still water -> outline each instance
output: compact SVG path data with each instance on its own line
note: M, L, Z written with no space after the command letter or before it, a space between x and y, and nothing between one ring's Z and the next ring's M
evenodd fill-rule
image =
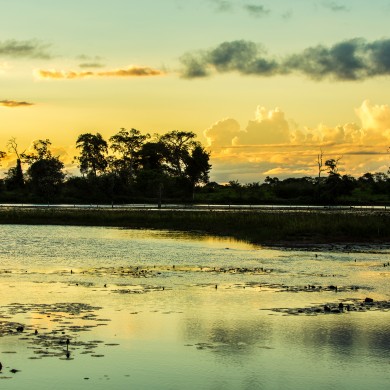
M300 389L388 389L390 381L390 320L388 304L390 297L390 250L381 248L365 247L314 248L306 250L271 249L232 240L199 235L149 230L130 230L111 228L1 225L0 261L0 387L10 389ZM374 303L363 303L368 296Z

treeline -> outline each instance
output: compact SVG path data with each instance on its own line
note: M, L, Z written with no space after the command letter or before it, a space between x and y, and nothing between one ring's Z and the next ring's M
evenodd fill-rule
M200 143L193 132L173 131L152 137L135 129L127 130L123 128L106 141L101 134L83 133L76 139L76 147L80 153L74 159L80 169L80 175L73 176L66 173L64 163L52 153L50 139L34 141L32 153L21 152L14 137L7 143L8 151L16 157L16 165L7 171L4 178L0 180L0 202L33 203L106 203L124 204L129 203L190 202L217 204L390 204L390 177L384 173L367 173L358 178L340 174L338 168L340 158L323 161L322 150L317 159L318 171L317 177L288 178L283 180L276 177L266 177L263 183L257 182L245 184L234 181L224 184L209 181L210 164L209 154ZM8 153L0 151L0 162Z
M382 205L390 204L390 177L384 173L366 173L358 178L346 174L342 176L339 172L339 163L342 157L325 159L321 149L316 162L318 169L316 177L289 178L282 180L276 177L267 176L262 184L255 182L243 185L236 181L231 181L226 185L222 186L216 183L208 183L200 190L201 194L197 199L212 203L262 204L320 205L357 205L361 204Z
M231 181L225 185L211 182L200 188L196 198L198 202L232 204L259 204L326 205L338 204L343 205L386 205L390 204L390 177L384 173L366 173L359 178L355 178L349 175L341 175L337 173L331 173L325 177L316 177L288 178L280 181L277 177L267 177L263 183L257 182L241 184L237 181Z
M157 202L164 200L190 201L194 197L195 186L208 183L210 169L209 156L193 132L173 131L152 137L135 129L127 130L123 128L107 141L100 134L83 133L77 139L75 144L80 154L74 158L80 170L81 176L71 176L66 174L64 164L58 156L54 156L51 150L51 143L49 139L34 141L32 153L20 152L16 141L13 137L7 145L9 153L15 153L16 165L8 170L4 178L0 180L0 201L4 202L95 203L129 203L150 201ZM0 152L0 159L6 156L6 152Z

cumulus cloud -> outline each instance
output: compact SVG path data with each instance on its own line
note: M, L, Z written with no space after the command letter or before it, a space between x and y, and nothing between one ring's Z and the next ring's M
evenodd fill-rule
M235 119L229 118L219 121L203 132L208 142L208 146L212 147L225 148L245 146L289 143L292 136L292 132L283 112L278 108L268 111L266 108L259 106L256 111L254 120L249 120L246 128L241 129L239 124Z
M364 131L361 127L355 123L348 123L343 125L339 125L335 127L329 127L324 124L320 124L314 128L309 128L305 127L301 129L299 128L292 132L291 140L295 144L313 144L315 143L323 145L345 144L346 143L357 144L361 145L363 142L367 142Z
M266 7L262 5L252 4L246 4L242 6L251 16L258 17L262 17L268 15L270 12L270 10L266 8Z
M233 140L233 145L267 144L277 144L290 142L290 128L288 122L286 121L284 113L278 108L268 111L263 107L258 107L256 111L256 119L252 121L250 120L245 130L240 132Z
M386 76L390 74L390 39L382 39L370 42L360 38L356 38L337 43L329 47L321 45L306 48L301 52L282 57L277 59L268 55L264 48L254 42L243 40L224 42L214 48L193 53L188 53L181 57L182 68L181 75L185 78L205 77L216 73L237 72L244 75L271 76L299 73L314 80L332 79L341 81L362 80L378 76Z
M0 102L0 106L11 108L20 107L25 107L34 105L35 104L24 101L3 100L2 100Z
M51 46L35 40L18 41L16 40L7 40L5 41L0 41L0 56L3 56L13 58L23 58L44 59L48 59L52 58L52 56L47 49Z
M325 158L335 158L343 156L340 163L340 172L360 176L366 172L387 171L389 164L389 156L387 152L390 142L390 105L374 105L365 100L360 107L354 110L358 119L356 123L347 123L332 127L321 123L313 128L296 125L293 121L287 120L284 112L278 108L268 110L260 105L256 110L254 119L249 120L243 129L235 119L230 118L219 121L205 130L204 134L207 140L213 166L219 173L215 175L221 181L238 180L242 182L258 181L268 175L283 177L311 176L318 175L316 161L320 148L325 152ZM245 173L232 168L232 164L245 168Z
M227 147L232 146L233 140L240 132L240 125L236 120L231 118L227 118L216 123L209 128L204 131L204 134L207 140L209 146L213 146L218 145L218 147Z
M355 111L362 124L362 128L364 133L362 138L366 144L388 144L390 147L390 109L389 105L373 105L367 100Z
M121 69L110 70L102 71L80 71L82 72L74 71L43 70L37 70L35 73L38 78L47 79L79 79L96 77L100 78L109 77L115 77L119 78L134 77L159 76L166 74L162 71L148 67L136 66L130 66L132 67Z
M363 146L368 147L380 145L390 145L390 105L373 105L366 99L355 112L360 123L346 123L332 127L322 123L314 127L299 126L286 119L285 113L279 108L269 110L261 106L257 107L254 120L250 120L243 129L234 118L222 119L203 132L210 148L239 148L245 146L245 148L269 145L288 145L294 148L301 145L321 145L325 146L346 145Z

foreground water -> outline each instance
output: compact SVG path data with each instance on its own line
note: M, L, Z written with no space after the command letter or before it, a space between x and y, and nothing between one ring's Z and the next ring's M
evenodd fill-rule
M170 232L129 230L109 228L1 225L0 268L0 361L3 367L0 373L0 386L9 389L128 389L332 389L387 389L390 382L390 340L389 301L390 253L387 249L346 247L303 250L267 249L232 240ZM374 302L363 302L370 297Z

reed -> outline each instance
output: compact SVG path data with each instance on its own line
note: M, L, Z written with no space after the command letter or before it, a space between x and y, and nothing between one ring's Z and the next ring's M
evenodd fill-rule
M262 244L274 244L283 243L290 244L353 242L370 243L375 242L386 243L390 242L390 214L386 213L372 212L365 213L361 212L321 211L224 211L136 210L100 209L16 208L2 208L0 212L0 224L30 224L104 226L144 229L165 229L185 231L194 231L217 235L230 236L250 242Z

